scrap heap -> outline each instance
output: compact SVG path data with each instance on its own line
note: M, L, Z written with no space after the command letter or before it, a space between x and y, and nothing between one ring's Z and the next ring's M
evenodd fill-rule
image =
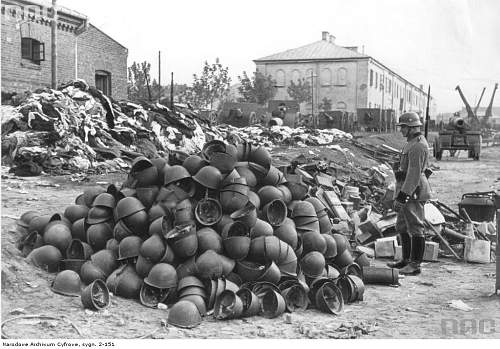
M151 158L165 155L168 151L181 147L189 152L196 152L204 145L206 137L221 138L219 133L187 107L177 104L174 111L159 103L148 103L136 104L125 101L119 102L112 101L98 90L89 86L81 79L64 86L60 90L44 89L31 94L17 107L2 107L2 162L12 165L12 171L18 175L38 175L43 171L53 174L61 174L86 171L92 169L97 173L115 169L130 168L127 159L131 160L141 154Z
M50 272L59 272L52 283L52 291L65 295L81 296L85 308L100 309L109 304L109 291L118 296L138 300L147 307L170 306L168 322L181 327L195 327L212 308L216 319L227 319L258 315L273 318L283 313L307 309L310 305L330 314L338 314L346 303L363 300L364 283L380 282L390 284L398 284L397 270L370 268L370 259L351 245L354 213L369 200L375 200L371 179L361 190L335 180L324 168L307 164L294 163L278 168L273 166L270 153L264 148L243 141L237 146L214 140L204 145L197 155L183 154L150 160L142 156L134 160L128 177L119 189L114 186L89 188L75 199L75 204L65 208L64 213L25 212L19 219L17 229L20 235L19 248L28 261ZM82 284L89 285L81 292Z

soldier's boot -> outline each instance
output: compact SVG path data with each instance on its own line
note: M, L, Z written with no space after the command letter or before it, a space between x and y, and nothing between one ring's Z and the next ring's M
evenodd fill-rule
M409 234L407 233L401 233L400 235L401 239L402 251L402 259L395 262L391 262L387 263L387 266L391 268L402 268L408 265L410 261L411 253L411 238Z
M423 257L425 250L425 238L422 236L412 236L412 240L411 259L409 264L403 268L399 270L399 274L410 275L417 275L421 273L421 269L420 267Z

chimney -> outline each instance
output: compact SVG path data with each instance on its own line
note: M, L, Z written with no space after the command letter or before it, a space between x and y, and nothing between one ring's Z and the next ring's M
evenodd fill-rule
M335 41L336 37L333 35L329 35L329 42L333 44L335 43Z
M324 41L328 41L329 32L327 31L323 31L322 34L322 40Z

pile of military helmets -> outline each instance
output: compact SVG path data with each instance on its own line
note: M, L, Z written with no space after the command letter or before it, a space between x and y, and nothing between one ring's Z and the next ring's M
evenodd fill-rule
M310 189L300 175L284 172L272 165L271 155L265 148L246 143L236 146L215 140L206 143L198 155L175 152L168 159L139 157L134 160L127 178L121 187L90 187L77 197L74 205L68 206L62 213L42 214L32 211L24 213L17 222L22 235L18 246L25 257L36 266L57 274L52 285L52 291L69 296L81 296L83 304L88 308L101 309L107 305L106 291L121 297L138 300L147 307L156 308L160 302L169 305L168 322L176 326L190 328L199 324L203 316L210 312L217 319L230 319L259 315L273 319L285 312L304 310L311 306L328 313L337 314L342 311L344 304L362 299L364 290L360 268L353 260L346 236L332 233L332 227L325 203L309 195Z

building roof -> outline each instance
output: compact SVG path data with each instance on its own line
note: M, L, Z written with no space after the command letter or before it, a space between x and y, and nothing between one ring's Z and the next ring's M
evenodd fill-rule
M337 45L333 42L335 38L330 35L330 40L325 37L321 40L293 49L288 50L254 60L255 63L292 61L328 61L339 60L362 59L369 59L376 63L382 67L406 82L421 93L427 93L419 87L412 83L374 58L366 54L357 52L357 47L345 47ZM323 32L323 35L329 36L327 32ZM433 99L432 94L430 99Z
M254 62L271 61L279 61L288 60L292 61L299 60L328 60L341 59L364 58L369 58L369 56L357 52L352 49L345 48L326 40L320 40L307 45L292 49L291 49L278 53L254 60Z

